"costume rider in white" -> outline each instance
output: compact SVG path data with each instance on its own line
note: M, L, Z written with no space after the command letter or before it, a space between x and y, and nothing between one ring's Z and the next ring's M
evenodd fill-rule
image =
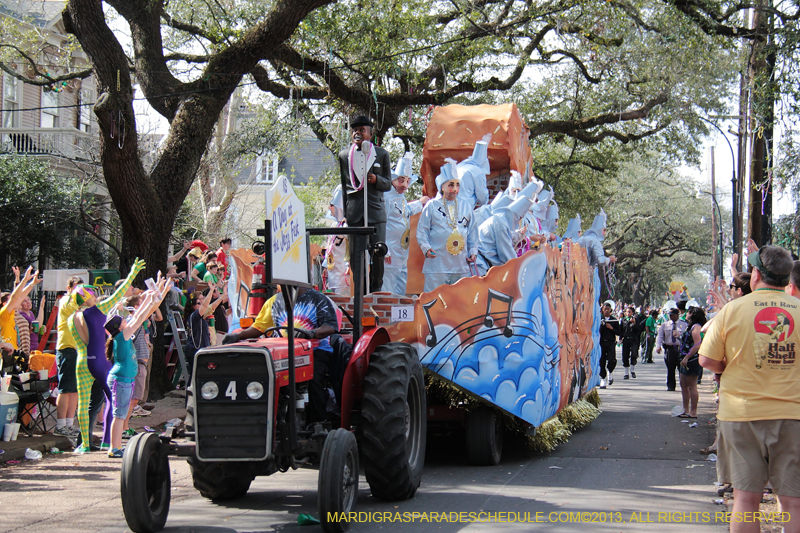
M392 188L384 194L384 201L387 212L386 235L386 243L388 250L385 261L382 291L402 295L406 295L408 253L410 238L410 217L422 211L424 204L428 202L429 198L425 197L417 201L407 202L405 198L405 192L418 178L412 174L412 155L409 151L398 161L395 169L392 174Z
M523 187L522 177L520 173L514 170L512 170L510 174L509 182L507 187L504 192L504 194L510 196L513 200Z
M480 274L484 276L491 267L505 264L508 261L518 256L514 247L514 240L521 218L530 208L532 204L531 200L523 195L518 195L511 205L497 209L492 216L479 227L479 251L477 263Z
M345 259L348 252L348 239L344 236L332 235L327 238L325 265L328 271L328 277L327 288L335 293L346 296L350 296L349 275L349 264ZM330 211L325 218L333 221L337 227L345 227L341 184L335 188L329 207Z
M574 242L577 242L580 236L581 232L581 218L579 214L569 220L567 228L562 238L562 241L568 239Z
M436 179L436 184L441 196L428 202L422 212L417 229L417 240L421 250L426 254L422 272L425 276L424 292L429 292L442 284L451 284L470 274L469 263L475 263L478 250L477 228L471 208L458 200L459 181L455 161L448 158Z
M607 231L606 226L607 216L601 208L600 213L595 216L591 228L585 231L582 237L578 240L578 244L586 249L590 267L596 267L600 265L605 265L616 262L616 257L612 255L608 257L606 257L601 243L605 236Z
M544 229L550 233L549 241L554 241L556 245L561 244L561 238L557 235L559 215L559 210L557 202L553 199L551 204L546 211L546 219L544 225Z
M518 193L530 199L532 203L531 208L523 217L522 225L526 227L526 233L531 242L538 241L544 241L543 230L540 222L536 215L542 209L540 204L542 195L550 195L549 192L542 192L544 184L540 180L534 179ZM549 196L545 199L549 203ZM546 215L546 209L542 212Z
M489 195L486 177L491 173L488 157L488 144L491 139L491 134L487 134L482 140L476 142L471 156L457 164L457 170L460 181L460 187L458 195L458 201L469 205L472 210L479 204L483 206L488 203Z

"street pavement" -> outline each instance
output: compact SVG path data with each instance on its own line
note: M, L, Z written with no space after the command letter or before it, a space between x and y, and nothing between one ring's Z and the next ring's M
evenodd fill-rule
M412 501L385 503L373 498L362 474L356 511L363 522L351 523L351 531L435 531L439 532L480 531L629 532L728 531L720 516L729 508L715 504L714 467L699 450L714 441L714 406L709 375L701 388L701 401L697 428L669 415L673 407L681 403L680 392L667 392L664 385L665 368L662 362L637 367L637 378L623 381L621 366L610 389L601 391L603 414L550 454L534 453L507 439L503 460L495 467L466 466L463 435L430 439L422 485ZM126 531L119 495L119 461L97 453L49 455L41 461L0 466L0 532L52 533L91 532L114 533ZM186 461L172 458L172 503L166 531L176 533L250 533L266 531L316 531L318 527L297 525L299 513L316 514L317 471L306 469L256 479L245 498L223 504L210 503L194 490Z

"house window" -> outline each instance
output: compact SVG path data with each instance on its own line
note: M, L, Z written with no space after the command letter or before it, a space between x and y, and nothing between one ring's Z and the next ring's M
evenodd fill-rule
M273 183L277 174L277 169L278 159L271 160L267 157L261 156L256 159L255 178L255 183L264 183L269 184Z
M19 98L18 94L19 84L19 80L4 72L3 77L3 103L2 124L3 128L14 128L19 126L19 111Z
M59 93L52 91L42 91L41 128L55 128L59 127Z
M90 90L82 89L80 92L80 96L79 121L79 130L85 132L91 132L91 118L92 106L90 105L92 101L92 95Z

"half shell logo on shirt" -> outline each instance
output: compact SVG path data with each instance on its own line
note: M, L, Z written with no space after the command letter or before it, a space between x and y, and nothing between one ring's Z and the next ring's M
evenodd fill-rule
M794 330L794 319L787 311L778 307L768 307L759 311L754 319L755 337L753 344L753 352L755 356L755 369L761 369L765 360L769 368L775 368L775 365L795 365L795 342L787 342Z
M781 342L787 339L792 333L794 329L794 322L790 314L778 307L769 307L759 311L754 320L755 331L759 334L768 334L771 338L772 342Z

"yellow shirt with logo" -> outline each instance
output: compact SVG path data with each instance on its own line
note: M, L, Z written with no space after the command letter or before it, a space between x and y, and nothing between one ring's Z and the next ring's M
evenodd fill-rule
M779 290L759 289L724 306L713 320L699 350L700 355L717 361L728 360L721 378L718 419L725 421L745 421L783 419L800 419L800 370L796 361L796 353L800 346L800 300Z

